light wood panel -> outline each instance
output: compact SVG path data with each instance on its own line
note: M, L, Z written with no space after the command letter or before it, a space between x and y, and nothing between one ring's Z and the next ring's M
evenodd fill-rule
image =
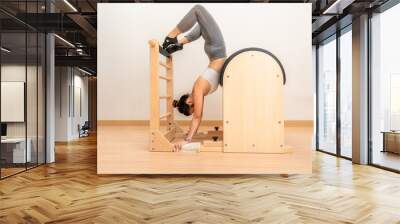
M311 148L312 128L305 129L305 132L301 136L310 144L306 147L287 139L286 144L293 146L293 152L284 154L233 153L213 152L188 153L182 152L153 152L149 151L149 127L144 126L110 125L100 125L98 128L98 170L99 174L257 174L286 173L290 174L295 173L311 173ZM203 127L200 132L209 129L209 127ZM188 129L185 126L184 132ZM161 142L154 142L158 144Z
M168 127L169 130L173 129L175 125L174 120L175 119L174 114L173 101L174 91L173 72L173 56L171 55L165 59L166 61L165 66L166 64L166 75L169 80L167 81L166 88L166 95L170 97L165 100L167 112L171 114L170 115L167 119L167 123Z
M224 75L223 101L224 133L224 152L241 152L264 153L284 153L284 140L283 97L283 75L280 67L277 61L269 55L259 51L248 51L239 54L231 60L226 68Z
M400 175L368 166L354 165L350 161L313 151L313 173L305 175L290 175L286 178L279 175L103 175L96 175L96 140L93 136L65 145L56 145L56 163L42 166L10 178L0 181L0 223L145 223L254 223L372 223L397 224L400 220L400 180ZM286 140L300 147L309 147L310 141L306 137L312 132L312 128L296 127L286 129ZM142 136L148 136L144 131Z
M159 89L159 66L158 68L159 59L158 42L153 40L149 41L150 49L150 59L149 57L150 65L150 119L150 130L153 131L158 131L160 127L160 104L159 106L160 101L159 96L160 96Z
M99 123L103 125L141 125L148 126L150 122L148 121L150 120L98 120ZM314 123L312 120L285 120L284 122L284 126L287 127L297 127L301 126L306 127L313 127ZM214 126L222 127L224 121L220 120L202 120L202 125L209 126L213 127ZM186 126L190 125L191 121L192 120L175 120L176 125ZM166 121L160 121L161 126L162 125L166 125Z
M215 141L205 140L201 146L200 151L201 152L223 152L223 142L221 141Z

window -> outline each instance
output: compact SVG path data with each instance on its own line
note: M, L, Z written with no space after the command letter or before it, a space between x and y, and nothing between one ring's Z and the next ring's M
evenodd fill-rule
M398 74L391 74L390 79L390 130L399 131L400 129L400 73Z
M400 80L400 65L398 57L400 50L400 32L398 32L398 25L400 22L400 5L397 5L379 14L375 14L371 19L371 67L372 65L370 84L371 88L370 107L370 118L371 122L370 129L370 135L372 143L370 154L370 160L372 164L396 170L400 170Z
M341 142L340 150L340 154L345 157L352 158L352 38L351 25L345 30L343 31L340 37L340 123L340 144Z
M318 47L318 53L318 109L318 149L324 151L332 153L336 153L336 41L335 37Z
M0 11L0 17L8 23L0 23L0 42L1 52L0 63L1 99L0 97L1 127L2 137L0 147L0 178L4 178L37 166L45 162L45 63L46 56L45 49L45 34ZM21 2L18 2L18 8L13 7L19 13L43 13L44 1ZM5 2L1 1L0 6L15 6L15 2Z

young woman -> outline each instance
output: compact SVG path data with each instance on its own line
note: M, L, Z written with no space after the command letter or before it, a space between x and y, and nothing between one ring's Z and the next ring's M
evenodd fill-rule
M202 5L195 5L183 18L179 23L168 35L165 39L162 47L168 52L172 53L183 49L183 45L197 40L201 35L205 41L204 49L209 59L209 63L208 66L203 73L199 75L193 86L191 94L182 95L179 100L174 100L174 107L178 108L179 112L187 116L193 115L189 131L185 140L174 144L175 151L179 151L183 145L191 142L192 138L196 133L200 125L202 117L203 109L204 97L212 93L218 88L220 77L220 73L226 58L226 52L224 40L221 32L216 22L207 10ZM190 33L186 35L178 41L177 36L190 30L193 29Z

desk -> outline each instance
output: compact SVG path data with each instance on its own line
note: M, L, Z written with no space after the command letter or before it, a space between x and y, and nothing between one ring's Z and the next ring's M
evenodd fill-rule
M398 154L400 154L400 131L384 131L380 133L383 133L383 148L382 152L390 152Z
M32 142L30 138L26 138L28 143L26 149L27 149L25 152L25 138L7 138L5 139L1 139L2 150L1 155L2 155L2 159L6 159L6 163L20 163L31 162L31 146Z

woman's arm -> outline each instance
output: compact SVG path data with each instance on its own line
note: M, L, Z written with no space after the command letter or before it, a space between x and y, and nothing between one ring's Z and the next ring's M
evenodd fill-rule
M193 99L194 103L194 108L192 120L188 135L186 139L189 143L191 141L193 137L196 133L200 125L202 117L203 110L204 96L204 95L201 89L199 88L195 88L192 94Z
M180 142L175 143L173 151L179 151L181 150L183 145L190 143L193 137L196 133L200 125L202 117L203 108L204 96L201 90L193 90L192 95L194 103L194 110L192 116L192 120L190 128L187 136L185 140Z

